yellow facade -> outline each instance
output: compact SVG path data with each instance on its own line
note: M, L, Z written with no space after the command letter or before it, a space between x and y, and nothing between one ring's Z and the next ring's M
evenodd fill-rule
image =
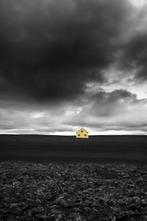
M82 139L87 138L88 138L88 132L83 128L79 129L81 130L76 131L76 138L84 138Z

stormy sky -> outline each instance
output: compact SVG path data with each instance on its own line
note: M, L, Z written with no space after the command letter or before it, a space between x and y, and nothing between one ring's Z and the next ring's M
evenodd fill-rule
M1 0L0 3L0 133L33 134L73 134L77 128L84 127L89 130L91 134L147 134L147 12L147 0L141 0L37 0L33 1L27 0Z

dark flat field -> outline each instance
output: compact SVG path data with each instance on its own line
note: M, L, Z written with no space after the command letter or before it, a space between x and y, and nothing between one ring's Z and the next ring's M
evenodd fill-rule
M89 162L97 162L95 163L104 162L119 162L142 163L147 163L147 136L92 136L88 139L77 139L71 136L55 136L33 135L0 135L0 160L15 160L41 161L49 161L72 162L76 161Z

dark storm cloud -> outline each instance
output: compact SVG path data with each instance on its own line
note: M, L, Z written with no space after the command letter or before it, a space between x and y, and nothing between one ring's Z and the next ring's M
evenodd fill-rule
M121 63L121 68L126 71L126 70L133 74L135 74L135 76L134 80L136 80L142 84L144 80L147 80L147 31L147 5L145 0L143 6L135 11L134 12L134 25L132 22L132 27L130 27L130 32L128 37L126 41L123 46L121 53L122 53L122 56L119 62Z
M130 41L126 44L123 56L122 63L122 68L125 68L131 71L134 70L136 70L136 74L135 76L136 80L142 81L147 80L147 30L144 32L138 33L130 39Z
M93 81L104 82L106 79L102 71L114 62L116 55L120 48L120 44L119 40L124 24L129 16L129 6L126 1L118 0L66 0L62 1L56 0L38 0L34 1L24 0L0 0L0 88L1 96L10 97L21 97L25 99L25 96L35 100L70 99L75 97L83 91L86 82Z

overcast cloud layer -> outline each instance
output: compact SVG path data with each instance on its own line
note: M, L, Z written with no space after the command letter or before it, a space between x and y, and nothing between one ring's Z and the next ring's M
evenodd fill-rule
M147 134L147 62L147 5L144 0L139 3L134 0L40 0L33 1L25 0L1 0L0 3L0 133L39 133L43 134L54 133L69 133L80 127L85 127L93 133L112 133Z

